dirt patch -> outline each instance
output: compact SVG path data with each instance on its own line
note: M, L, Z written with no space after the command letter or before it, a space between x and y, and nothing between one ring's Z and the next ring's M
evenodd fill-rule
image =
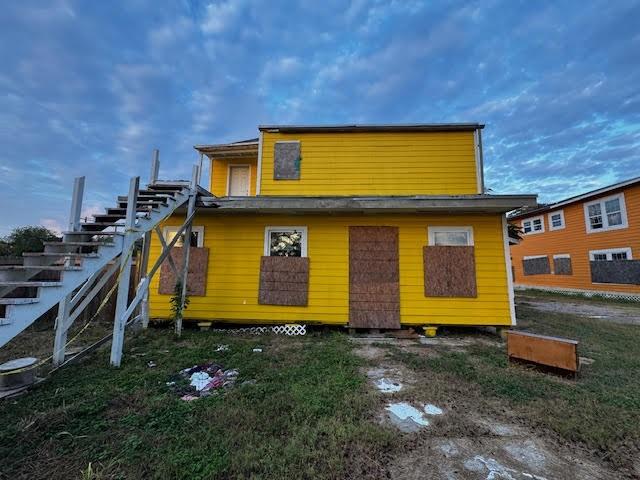
M419 478L432 479L471 479L544 480L563 478L595 479L616 478L615 474L581 450L572 448L544 432L539 432L524 424L505 404L481 399L471 387L466 388L464 384L446 384L439 378L402 359L409 353L424 359L437 358L443 355L465 352L478 345L500 345L500 338L479 334L471 334L398 341L381 344L359 340L355 352L369 364L364 371L370 380L371 387L382 397L377 419L396 433L405 445L401 453L391 457L386 464L389 478L398 480ZM398 383L402 387L392 392L381 389L378 382L382 379ZM487 410L495 412L494 416L486 415Z
M592 303L560 298L546 299L522 295L518 295L516 305L529 307L542 311L563 314L577 315L600 320L625 324L640 325L640 307L631 305L601 304L603 305Z

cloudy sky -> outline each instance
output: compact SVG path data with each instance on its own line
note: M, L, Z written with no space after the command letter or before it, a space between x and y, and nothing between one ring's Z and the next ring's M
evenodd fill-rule
M485 123L486 184L497 193L539 192L541 201L552 201L640 174L640 1L545 2L484 0L480 2L331 0L281 1L128 0L124 1L4 1L0 29L0 235L21 224L43 224L58 230L67 220L73 176L86 175L85 213L95 212L127 190L127 177L140 174L146 180L153 147L161 149L161 178L187 178L197 157L191 146L254 137L259 123L402 123L476 121Z

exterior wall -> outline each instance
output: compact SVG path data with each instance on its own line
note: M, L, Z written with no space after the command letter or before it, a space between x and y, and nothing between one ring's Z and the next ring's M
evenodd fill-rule
M242 158L229 160L227 159L212 159L212 172L210 186L210 191L215 195L219 197L227 196L228 169L229 165L250 165L250 196L256 196L257 166L257 158L247 157L249 158Z
M260 195L403 195L426 194L477 194L478 190L474 138L474 132L344 133L299 133L291 134L262 132L263 136ZM301 171L299 180L273 180L274 142L299 140L301 144Z
M640 259L640 184L625 189L608 192L602 195L552 210L543 214L545 232L541 233L526 235L519 245L511 245L511 251L515 284L521 286L533 286L556 287L571 289L640 293L640 285L592 283L590 266L589 251L614 248L631 247L633 259ZM624 191L628 228L587 234L585 223L584 203ZM557 275L551 274L524 276L522 261L524 256L548 255L553 268L553 254L571 254L573 275ZM549 214L560 210L564 210L565 229L549 231ZM522 221L517 219L514 223L520 226Z
M206 297L191 296L186 319L222 320L246 323L320 322L328 324L347 324L349 319L348 227L354 225L399 226L400 296L401 323L415 325L508 325L512 323L502 219L501 215L445 216L407 214L364 216L331 215L293 216L269 215L216 215L203 212L194 221L194 225L204 225L204 246L210 248ZM263 254L265 226L308 226L308 256L310 260L309 303L305 307L258 305L258 294L260 258ZM427 298L424 294L423 248L427 243L427 228L431 225L473 226L474 236L478 298ZM159 279L156 275L151 284L150 312L151 318L166 318L170 316L169 295L158 295ZM161 252L159 243L155 238L151 248L151 265ZM166 225L179 225L182 218L167 220Z

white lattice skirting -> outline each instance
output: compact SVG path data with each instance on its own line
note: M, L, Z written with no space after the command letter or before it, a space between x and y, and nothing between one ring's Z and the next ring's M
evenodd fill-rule
M269 327L264 326L256 327L249 327L229 329L212 329L213 332L224 333L235 335L244 334L258 335L267 334L275 334L293 336L306 335L306 325L292 324L286 324L284 325L280 325Z
M602 297L612 299L640 302L640 294L624 293L626 292L597 291L574 289L570 289L558 287L528 286L530 285L514 285L514 290L522 291L523 290L537 290L560 294L560 295L590 297Z

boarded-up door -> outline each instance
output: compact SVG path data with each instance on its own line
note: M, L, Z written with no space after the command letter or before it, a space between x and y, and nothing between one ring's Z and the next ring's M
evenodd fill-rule
M351 226L349 230L349 272L350 278L349 291L350 313L349 326L363 328L400 328L399 277L398 227L359 227Z

